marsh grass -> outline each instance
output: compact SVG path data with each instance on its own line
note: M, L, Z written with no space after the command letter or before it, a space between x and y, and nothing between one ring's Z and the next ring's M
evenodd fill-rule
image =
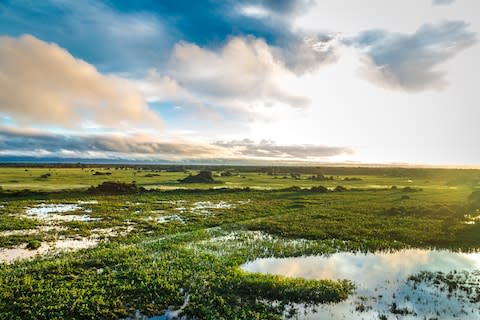
M167 167L112 167L64 167L0 168L0 231L37 229L43 226L59 227L40 232L0 236L0 247L14 247L33 243L98 236L101 230L117 230L109 233L105 231L98 246L80 251L39 257L33 260L0 265L0 319L50 319L55 318L102 319L125 318L139 312L146 315L160 315L170 307L179 308L189 294L189 302L183 311L186 315L203 319L279 319L295 304L314 304L344 300L354 289L350 281L289 279L284 277L245 273L239 265L260 257L287 257L318 254L329 254L341 251L367 252L415 247L474 251L480 248L480 224L465 224L466 216L478 210L475 193L480 179L479 171L376 168L228 168L232 175L221 175L227 168L201 168L212 170L217 184L179 183L179 179L198 173L200 168L171 170ZM86 210L93 221L59 221L47 222L26 216L26 210L41 204L77 204L81 209L60 214L83 214ZM90 194L87 189L106 181L118 181L147 188L138 192L123 194ZM312 174L333 177L321 182L311 178ZM159 223L161 217L176 215L180 218ZM198 209L198 203L209 203L211 207ZM37 179L48 172L48 179ZM92 175L98 171L112 174ZM176 190L161 190L164 186Z

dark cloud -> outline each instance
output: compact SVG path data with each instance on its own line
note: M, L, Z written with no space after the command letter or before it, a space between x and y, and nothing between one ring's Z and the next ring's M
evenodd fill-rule
M353 152L350 148L312 145L307 144L299 145L281 145L269 140L263 140L258 143L248 139L243 140L227 141L217 141L215 145L228 149L235 150L235 153L242 156L264 158L283 158L306 159L330 157L345 154L352 154Z
M73 134L65 135L30 129L24 129L8 127L0 127L0 156L10 152L15 154L38 153L58 156L64 154L84 157L90 155L97 157L106 158L114 156L133 159L137 158L184 159L274 159L302 159L306 160L330 157L343 154L351 154L352 150L347 148L311 145L280 145L273 142L264 140L258 143L249 140L229 141L225 142L221 141L211 144L200 143L185 141L165 141L151 136L141 135L128 135L106 134L87 135Z
M152 137L141 135L116 135L112 134L94 135L76 135L72 134L68 135L57 134L41 131L20 129L4 127L0 127L0 150L29 151L40 150L56 154L65 151L76 153L80 153L91 152L101 154L121 154L127 157L135 157L135 155L170 157L205 157L221 154L221 148L205 144L193 143L181 141L164 141Z
M364 75L379 85L393 89L402 89L408 91L420 91L428 89L441 89L446 85L445 74L437 68L457 54L475 43L476 39L476 34L468 30L468 24L462 21L449 21L437 24L425 24L412 34L391 33L381 30L376 30L364 32L352 40L346 42L352 44L364 50L370 59L364 71Z
M39 1L19 0L13 1L0 1L0 29L5 35L16 36L27 33L46 41L55 42L76 56L96 65L101 71L134 73L150 67L161 68L174 44L181 40L212 48L223 45L231 36L245 36L250 35L264 39L270 44L283 44L294 35L290 31L288 16L304 9L310 4L310 0L244 0L240 1L234 0L221 1L211 0L202 1L180 0L97 1L53 0ZM241 14L238 10L242 5L257 5L271 10L275 17L259 19Z

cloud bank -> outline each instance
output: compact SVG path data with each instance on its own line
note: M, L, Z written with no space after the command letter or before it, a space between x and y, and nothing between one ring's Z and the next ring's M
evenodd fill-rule
M181 140L166 140L143 134L92 134L88 135L70 134L58 134L32 129L22 129L10 127L0 127L0 155L34 152L32 154L74 156L100 158L117 157L128 159L164 159L168 160L203 159L279 159L291 160L310 159L327 159L336 155L352 154L352 149L346 148L311 145L279 145L271 141L262 141L258 143L247 139L236 141L220 141L213 143L203 143Z
M215 142L215 145L231 150L238 154L249 157L295 159L311 159L326 158L334 156L349 154L353 154L352 149L343 147L336 147L305 144L285 145L281 145L269 140L261 140L258 144L249 139L243 139L245 140L221 141Z

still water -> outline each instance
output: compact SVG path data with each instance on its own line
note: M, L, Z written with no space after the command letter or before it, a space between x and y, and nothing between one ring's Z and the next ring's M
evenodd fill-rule
M467 279L474 292L479 287L480 253L459 253L444 251L409 249L390 253L339 253L328 256L313 256L289 258L263 258L246 263L242 267L245 271L265 273L310 279L348 279L354 281L357 287L355 294L345 301L340 303L323 305L312 308L297 307L301 314L297 319L480 319L480 304L470 301L469 297L463 294L440 289L432 284L425 283L415 284L408 280L409 276L423 271L440 272L448 273L454 271L461 272L466 271L470 272L464 277L476 279ZM397 310L406 310L403 315L391 310L394 304Z

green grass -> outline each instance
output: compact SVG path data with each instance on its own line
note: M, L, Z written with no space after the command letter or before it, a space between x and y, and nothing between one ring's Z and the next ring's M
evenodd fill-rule
M314 304L339 301L346 298L353 289L351 282L325 280L311 281L243 272L239 267L242 263L259 257L333 253L337 251L370 251L410 247L473 250L480 248L480 224L468 224L465 215L477 216L478 203L469 196L479 188L480 172L473 170L406 169L382 168L283 168L235 167L233 176L220 177L225 168L215 168L215 184L182 184L177 181L189 174L182 172L165 172L166 167L132 168L79 168L56 167L0 167L0 247L11 248L24 245L32 247L61 238L91 237L106 229L134 231L107 235L108 240L95 248L9 264L0 265L0 319L65 319L124 318L138 311L147 315L161 314L170 306L181 307L187 293L190 299L184 314L204 319L278 319L294 303ZM25 216L26 209L42 204L77 204L82 208L62 215L88 215L96 221L60 221L46 222ZM99 195L86 192L88 187L100 184L105 181L135 182L151 191L122 195ZM340 185L348 189L344 192L315 193L308 189L320 185L333 189ZM215 204L228 203L229 208L210 208L204 212L195 208L198 202L208 202ZM334 180L314 181L309 177L317 174L332 175ZM21 233L41 226L57 227L44 232ZM177 216L182 219L159 224L160 217ZM236 234L233 240L218 242L215 238ZM93 175L96 171L113 173L109 175ZM204 168L186 168L193 173ZM49 178L38 178L49 172ZM160 176L145 177L148 173Z

